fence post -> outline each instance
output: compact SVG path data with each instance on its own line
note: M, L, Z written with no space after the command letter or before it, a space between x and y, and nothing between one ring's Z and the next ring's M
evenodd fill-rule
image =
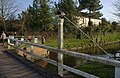
M21 38L21 41L24 41L24 38Z
M9 46L10 42L10 38L9 40L10 37L10 35L7 41L8 41L8 49L10 49L10 44Z
M30 46L30 52L33 53L33 46ZM33 63L33 58L32 60L33 56L31 55L30 54L30 59Z
M9 36L9 37L7 41L8 41L8 49L11 49L10 43L11 45L11 39L9 39L10 38L14 39L14 36Z
M17 41L15 42L15 47L17 47L18 48L18 44L20 43ZM18 49L15 50L18 52ZM17 39L16 39L17 40Z
M38 38L34 38L34 43L38 43Z
M38 43L38 38L34 38L34 43ZM33 53L33 46L30 46L30 52ZM33 63L34 59L33 61L33 57L34 56L30 55L30 59Z
M59 48L58 57L58 74L63 77L63 67L60 66L60 64L63 64L63 55L60 50L63 49L63 27L64 19L63 18L65 14L63 12L59 11L58 11L57 15L59 16L58 21L58 50Z
M115 78L120 78L120 67L115 67Z

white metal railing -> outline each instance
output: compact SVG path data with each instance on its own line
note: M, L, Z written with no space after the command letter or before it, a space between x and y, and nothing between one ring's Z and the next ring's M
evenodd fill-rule
M16 45L14 47L19 50L21 50L26 53L36 57L47 62L52 64L56 66L60 66L62 68L74 73L82 76L88 78L100 78L91 74L89 74L80 70L75 69L73 68L60 63L54 60L42 57L43 56L39 56L35 54L34 54L31 52L29 52L18 47L18 43L21 43L26 44L31 46L35 46L40 48L44 48L45 49L50 50L57 53L62 52L64 54L66 54L72 56L77 57L88 60L97 62L102 63L108 65L116 66L115 67L115 78L120 78L120 61L115 60L111 59L104 58L90 55L76 52L71 51L63 50L60 51L59 49L43 45L37 44L32 43L23 41L10 38L6 38L8 39L8 41L12 40L16 42ZM11 42L7 43L10 44L10 43ZM14 45L9 45L12 46Z

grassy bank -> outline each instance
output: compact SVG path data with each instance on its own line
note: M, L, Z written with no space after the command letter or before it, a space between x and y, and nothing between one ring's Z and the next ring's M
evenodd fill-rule
M88 39L64 39L64 49L69 49L75 47L86 46L91 43ZM57 48L58 43L57 40L58 39L50 39L52 40L47 40L45 44L45 45Z
M73 38L71 39L64 39L64 49L69 49L77 47L81 47L86 46L86 47L94 44L88 39L77 39ZM99 44L104 43L105 44L111 42L120 41L120 37L119 33L110 33L104 36L100 35L96 36L98 37L92 39L96 42L96 38L99 39L97 41ZM48 41L47 39L45 45L53 47L57 47L57 42L58 44L57 39L49 39Z
M88 73L92 74L101 78L114 78L115 69L114 71L115 68L112 66L106 65L99 63L94 62L91 62L81 65L78 67L77 68Z

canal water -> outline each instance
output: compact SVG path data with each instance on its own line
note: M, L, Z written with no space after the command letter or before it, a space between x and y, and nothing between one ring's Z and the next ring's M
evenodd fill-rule
M107 56L103 51L96 47L95 48L93 47L90 47L88 48L78 50L80 49L74 50L76 52L84 53L97 56L104 57L106 58ZM87 62L83 59L77 58L70 56L65 56L64 59L64 63L71 66L75 66L79 64L81 64ZM102 46L103 49L108 53L113 55L116 51L120 50L120 43L113 43L111 44Z
M77 49L72 51L74 51L82 53L84 53L92 55L97 55L106 54L104 52L97 47L87 47L89 48ZM117 51L120 50L120 43L110 43L112 44L99 45L108 53L115 54L113 53Z
M64 55L64 64L69 66L72 67L76 68L80 66L81 65L88 63L89 61L84 59L72 57L73 56ZM78 49L73 51L77 52L84 53L88 54L102 57L106 58L107 57L105 53L98 48L97 47L93 48L95 47L88 47L90 48L82 49L78 50ZM111 54L113 54L117 51L120 50L120 43L115 43L113 44L112 42L112 44L101 46L104 48L102 49L106 49L104 50ZM50 64L49 64L45 67L51 70L52 71L57 72L57 67L54 66Z

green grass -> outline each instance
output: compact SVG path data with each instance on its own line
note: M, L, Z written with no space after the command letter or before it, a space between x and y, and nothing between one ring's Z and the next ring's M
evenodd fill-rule
M79 65L76 69L80 70L85 72L96 76L102 78L114 78L115 68L114 66L107 65L95 62L87 61L87 62ZM57 67L54 66L50 64L48 64L46 68L48 68L50 71L57 72ZM85 78L80 76L70 72L70 74L71 74L76 78ZM73 58L69 59L70 60ZM72 61L71 60L71 62L72 62ZM71 64L70 65L71 67ZM68 66L69 66L69 65L68 64Z
M105 65L100 63L90 62L91 63L84 64L79 66L78 69L86 72L92 74L101 78L114 78L114 71L115 73L114 68L113 66Z
M112 33L108 33L104 36L99 35L98 38L103 38L103 41L109 42L116 41L120 40L120 33L116 32Z
M73 38L71 39L64 39L64 49L68 49L78 47L85 46L89 46L89 44L94 44L88 39L77 39ZM106 41L105 42L107 43L110 42L119 41L120 39L120 34L119 36L120 33L116 32L118 33L115 32L113 33L109 33L105 35L107 36L98 35L97 38L99 38L98 42L102 37L102 42ZM48 41L47 39L45 45L57 48L58 44L58 43L57 39L49 39ZM94 40L95 42L95 37Z
M75 47L86 46L91 43L88 39L65 39L64 42L64 48L67 49L74 48ZM50 39L52 40L47 40L45 44L45 45L57 48L58 43L56 39Z

